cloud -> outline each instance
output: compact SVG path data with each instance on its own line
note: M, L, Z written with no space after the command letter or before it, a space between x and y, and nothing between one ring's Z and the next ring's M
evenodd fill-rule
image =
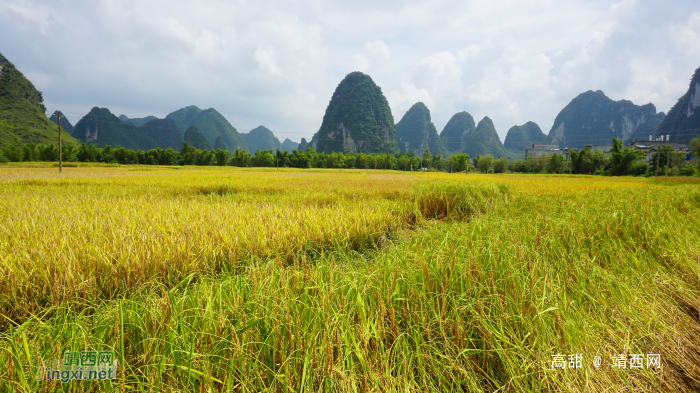
M281 70L279 66L277 66L275 58L274 51L265 51L267 50L255 49L255 58L259 65L261 69L267 70L275 74L281 75Z
M377 41L367 42L364 46L364 48L373 53L385 58L389 58L391 54L388 46L384 42L380 40L375 40Z
M49 111L61 108L73 124L94 106L108 107L115 113L135 117L150 115L161 116L190 104L218 109L243 133L263 123L281 138L309 138L318 128L335 87L348 72L359 70L369 74L386 94L397 122L416 101L425 102L439 131L456 111L468 110L477 120L486 115L492 118L502 139L510 126L535 120L547 133L559 111L579 93L600 89L613 99L630 99L636 104L654 103L659 110L667 111L686 90L690 76L700 63L700 3L694 0L663 2L656 0L628 0L613 2L582 2L571 0L509 0L502 2L428 0L412 1L341 1L299 0L292 2L165 1L105 0L58 2L35 0L6 0L0 3L0 50L43 91Z

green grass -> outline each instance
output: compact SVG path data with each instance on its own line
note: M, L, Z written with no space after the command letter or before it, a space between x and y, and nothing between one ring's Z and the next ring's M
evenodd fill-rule
M273 255L247 255L238 269L220 272L195 271L176 281L155 280L108 300L99 296L47 306L0 334L0 389L20 391L55 391L61 383L34 382L17 367L35 358L59 358L63 350L114 349L120 361L120 374L115 382L71 382L62 386L65 391L488 391L591 391L695 391L700 377L700 190L698 183L658 183L618 178L592 188L589 179L467 176L421 176L421 181L349 173L292 178L281 183L261 173L239 171L230 175L251 177L237 180L246 186L249 199L272 186L284 193L264 197L285 206L304 197L316 202L333 195L345 204L356 198L376 203L383 199L412 207L415 223L374 239L376 247L357 249L330 242L287 262ZM211 184L215 170L171 184L169 178L179 172L163 171L131 177L105 177L92 180L93 193L117 194L118 183L133 195L151 187L152 199L173 198L173 190L191 190ZM662 370L618 370L610 367L611 356L622 353L661 354ZM582 369L551 369L554 354L582 354ZM79 192L57 183L50 193L34 185L22 192L48 197ZM594 356L601 356L604 364L598 369L592 363ZM186 194L191 202L212 196Z

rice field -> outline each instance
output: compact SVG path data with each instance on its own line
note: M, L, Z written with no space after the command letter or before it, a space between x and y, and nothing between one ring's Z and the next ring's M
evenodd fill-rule
M370 391L563 392L654 391L691 392L700 390L700 185L697 179L660 179L530 175L400 174L392 171L272 170L212 168L68 167L61 176L52 168L0 167L0 365L0 391L156 391L235 392ZM117 378L110 381L36 381L24 365L43 359L60 359L64 351L113 350L120 364ZM658 353L661 367L612 367L612 357ZM559 355L580 354L580 367L552 367Z

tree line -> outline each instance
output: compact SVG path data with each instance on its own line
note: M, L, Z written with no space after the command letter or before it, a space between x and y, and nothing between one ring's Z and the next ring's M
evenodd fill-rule
M257 167L379 169L410 171L428 170L448 172L515 173L594 174L615 176L626 175L644 176L661 175L697 176L700 171L698 159L693 163L687 160L685 153L675 152L671 148L663 147L654 152L648 165L643 161L644 153L635 149L624 147L621 140L614 138L610 155L587 147L579 151L571 149L568 161L562 154L551 154L510 161L506 158L487 155L471 158L465 153L452 155L446 158L441 154L435 154L426 149L420 157L412 152L395 154L365 153L317 152L309 146L306 150L258 150L253 153L237 149L232 153L227 150L200 150L184 142L179 152L172 149L129 150L119 146L98 148L93 144L68 145L63 147L63 161L68 162L82 162L151 165L181 165ZM11 146L0 149L0 162L58 161L58 148L54 145L47 145L30 143L21 147ZM700 137L690 141L695 157L700 156Z

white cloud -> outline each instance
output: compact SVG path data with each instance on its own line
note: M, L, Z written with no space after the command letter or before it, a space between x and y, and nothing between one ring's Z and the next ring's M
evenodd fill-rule
M383 57L388 59L390 57L391 53L387 44L380 40L375 40L377 41L368 42L364 45L365 49L371 52L379 55Z
M274 51L268 51L259 49L255 49L255 58L260 68L271 72L275 74L281 75L281 69L276 63Z

